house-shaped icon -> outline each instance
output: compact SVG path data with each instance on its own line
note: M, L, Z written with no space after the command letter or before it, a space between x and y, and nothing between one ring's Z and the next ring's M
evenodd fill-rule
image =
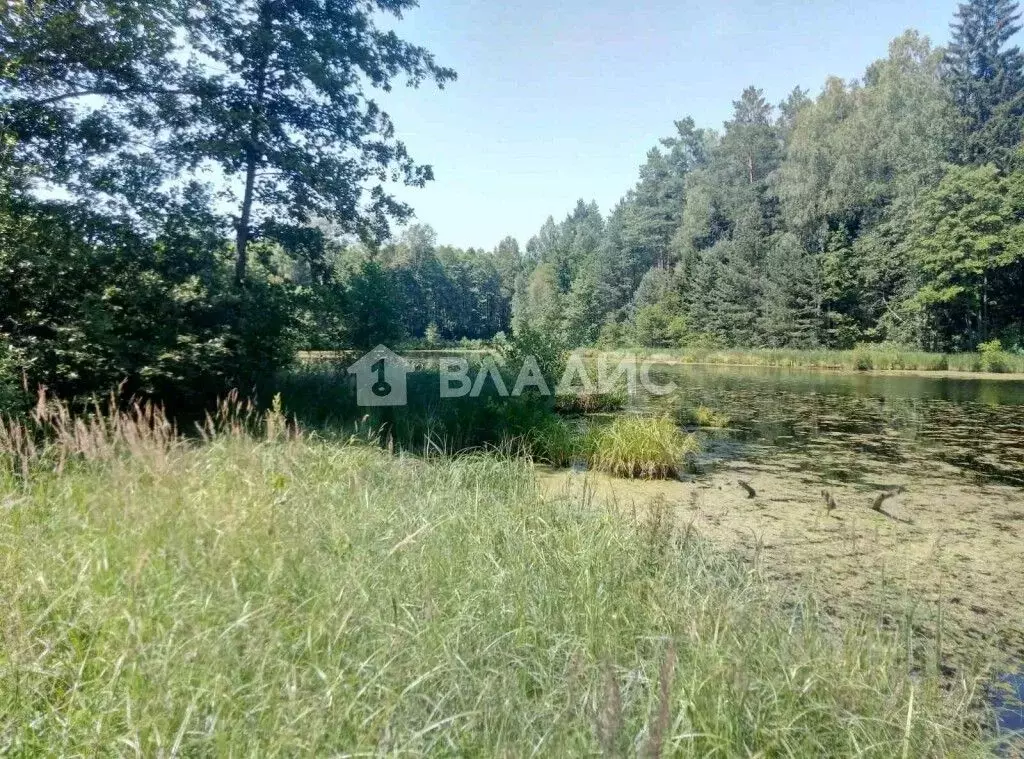
M357 405L369 407L402 406L407 405L407 390L406 377L411 368L406 360L383 345L379 345L350 366L347 371L355 376L357 399Z

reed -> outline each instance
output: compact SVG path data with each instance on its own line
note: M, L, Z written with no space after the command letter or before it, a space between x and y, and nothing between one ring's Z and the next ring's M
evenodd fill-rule
M661 511L625 516L582 498L545 496L526 461L501 455L415 458L362 443L291 434L246 414L207 426L205 439L175 437L152 412L95 418L85 430L39 443L25 476L9 455L0 466L0 753L14 755L100 755L113 752L144 756L414 754L562 756L635 753L666 756L981 756L987 748L972 736L959 684L948 694L933 674L909 674L900 632L852 622L833 628L796 587L786 597L805 599L788 606L750 566L716 552ZM686 447L665 420L634 420L674 455ZM56 471L54 446L75 454L75 464Z
M981 353L939 354L883 345L864 345L851 350L729 349L688 348L676 349L642 349L614 351L613 355L636 355L655 361L713 365L789 368L806 368L857 371L938 371L1004 373L1024 373L1024 355L1000 350ZM586 356L596 355L601 352L587 351Z
M696 439L682 431L673 419L666 417L620 416L606 424L596 425L591 428L588 443L589 459L594 470L620 477L639 479L664 479L676 477L685 467L687 456L698 451L700 447Z

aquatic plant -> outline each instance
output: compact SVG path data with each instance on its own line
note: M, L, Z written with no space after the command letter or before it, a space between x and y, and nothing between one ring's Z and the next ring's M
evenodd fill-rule
M703 405L695 408L683 408L678 411L677 418L681 424L712 429L721 429L727 427L731 420L729 416Z
M684 468L686 457L701 449L696 438L683 432L671 417L621 416L606 424L595 425L591 428L588 445L589 458L593 469L620 477L639 479L664 479L677 476Z
M625 389L618 389L608 392L597 392L559 395L555 397L555 410L564 414L588 414L613 412L623 410L628 400L628 394Z

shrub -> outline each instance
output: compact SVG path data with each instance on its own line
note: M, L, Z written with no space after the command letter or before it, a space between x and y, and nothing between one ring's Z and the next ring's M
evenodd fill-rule
M550 389L554 389L558 384L567 365L569 352L563 341L556 335L546 333L528 326L524 326L518 330L511 340L495 344L506 368L513 374L517 374L528 359L534 358Z
M862 349L857 349L853 355L853 365L855 370L860 371L871 371L874 367L874 362L872 356L866 351Z
M88 209L53 203L17 203L15 224L0 225L0 269L11 273L0 278L0 331L8 342L8 354L16 354L28 370L29 386L44 385L62 398L80 400L107 395L111 389L121 387L125 396L140 395L155 397L172 406L205 404L234 387L248 388L292 359L295 350L293 289L273 280L254 265L253 276L241 289L234 284L230 253L220 240L192 230L198 223L172 211L165 226L152 238L123 223L96 216Z
M1009 371L1010 365L1010 357L1008 353L1004 351L1000 340L996 339L983 343L978 346L978 351L981 357L980 362L980 367L982 371L998 373Z
M614 313L607 317L601 327L597 340L597 345L602 348L611 349L622 347L629 343L627 327L619 322Z

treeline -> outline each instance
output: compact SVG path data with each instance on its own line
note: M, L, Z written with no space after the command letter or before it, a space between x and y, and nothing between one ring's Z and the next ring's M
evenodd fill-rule
M517 321L559 331L572 344L602 343L665 346L700 344L753 347L850 347L859 342L889 341L931 350L968 350L997 338L1007 347L1024 345L1024 161L1020 153L1024 95L1021 53L1008 44L1019 29L1017 4L1002 0L974 0L959 7L949 50L937 50L918 34L909 31L891 44L889 57L871 64L860 81L828 80L815 100L798 88L776 108L753 86L742 93L722 134L697 128L691 118L677 122L675 134L649 153L636 185L605 220L594 207L581 204L561 224L550 220L529 244L514 309Z
M550 218L522 250L509 238L490 254L437 247L428 228L416 227L374 256L387 280L389 337L485 337L494 331L542 333L568 346L848 348L861 343L886 343L943 352L1024 346L1024 62L1012 39L1020 29L1018 5L1007 0L972 0L958 9L948 49L939 49L911 30L892 42L888 57L871 64L859 81L828 80L815 99L798 87L776 107L754 86L743 92L722 132L699 128L690 117L675 123L675 134L650 151L636 184L605 219L596 204L581 201L560 223Z
M412 341L434 346L464 340L488 340L511 330L512 304L516 278L523 270L523 260L515 240L509 237L492 252L471 248L465 250L437 244L436 235L429 226L417 224L409 227L396 240L380 246L339 242L336 249L337 273L336 281L345 293L341 298L337 329L312 330L317 347L334 348L339 346L363 348L382 342L397 344Z

